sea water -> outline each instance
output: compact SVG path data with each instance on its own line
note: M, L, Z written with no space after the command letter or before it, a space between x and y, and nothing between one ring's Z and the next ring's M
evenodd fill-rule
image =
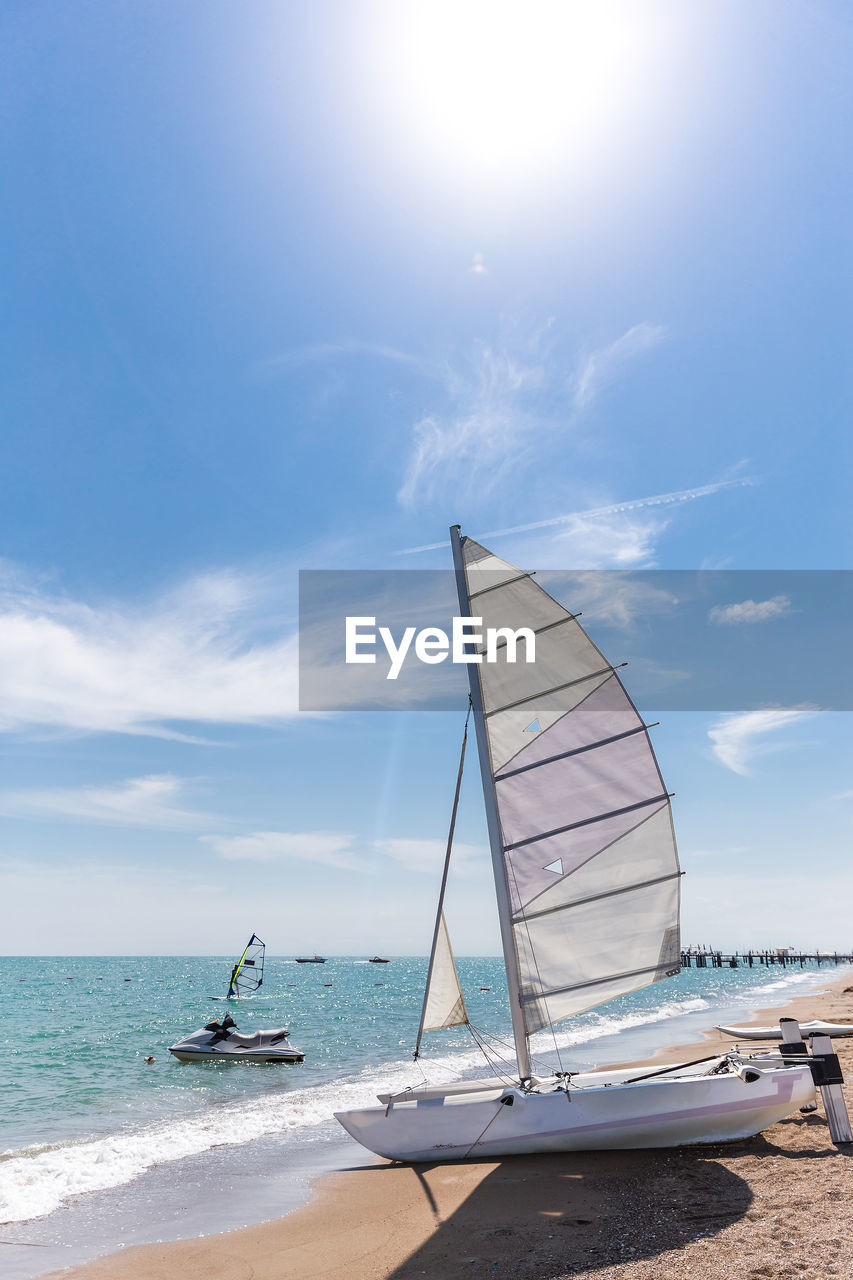
M58 1231L82 1244L87 1232L115 1248L122 1210L115 1189L129 1188L126 1213L134 1220L133 1240L164 1238L229 1227L275 1215L288 1205L281 1178L304 1184L306 1174L333 1163L358 1162L367 1156L332 1120L332 1111L375 1104L377 1092L490 1074L512 1058L503 963L496 957L457 959L471 1022L487 1034L491 1067L465 1027L427 1034L421 1060L412 1060L427 964L423 957L393 957L387 965L351 957L330 957L325 964L297 964L293 959L268 957L263 987L253 997L223 1002L232 961L223 957L140 957L0 958L0 981L5 994L0 1029L0 1222L23 1225L39 1219L53 1244ZM645 1056L664 1045L692 1039L701 1028L746 1017L750 1008L779 1004L835 977L835 968L773 968L684 969L678 976L581 1015L532 1040L538 1071L577 1069ZM289 1026L292 1042L305 1053L303 1065L179 1063L167 1046L228 1011L242 1031ZM181 1202L194 1194L216 1216L203 1221ZM28 1256L14 1274L38 1275L37 1258ZM4 1238L25 1241L28 1231L5 1227ZM157 1204L157 1186L169 1187L167 1204ZM108 1204L111 1228L99 1219L99 1206ZM274 1174L275 1197L265 1194Z

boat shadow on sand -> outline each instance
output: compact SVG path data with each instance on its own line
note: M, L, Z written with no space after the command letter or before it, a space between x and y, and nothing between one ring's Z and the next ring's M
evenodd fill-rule
M795 1132L801 1140L796 1148L778 1145L768 1138L766 1133L760 1134L745 1142L733 1144L731 1153L734 1157L740 1152L759 1158L778 1158L788 1160L806 1160L844 1158L853 1158L853 1143L832 1143L828 1133L827 1122L820 1113L806 1116L792 1116L780 1122L783 1132Z
M508 1157L493 1165L461 1204L459 1166L422 1164L409 1170L419 1181L425 1211L432 1216L433 1228L425 1242L388 1276L386 1280L413 1280L417 1277L459 1273L472 1276L509 1275L514 1280L539 1280L543 1275L569 1277L639 1260L650 1260L703 1238L711 1238L747 1216L754 1199L749 1183L732 1168L743 1158L812 1158L839 1154L828 1142L825 1123L814 1117L799 1117L793 1122L800 1128L796 1151L758 1136L738 1142L676 1150L623 1151ZM378 1179L403 1167L383 1164L375 1170Z

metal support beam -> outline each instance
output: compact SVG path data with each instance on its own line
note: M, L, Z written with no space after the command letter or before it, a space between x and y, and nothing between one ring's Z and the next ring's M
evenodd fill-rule
M824 1034L811 1034L812 1059L817 1067L819 1059L821 1070L816 1082L821 1094L829 1126L831 1139L836 1144L853 1142L853 1133L842 1090L843 1077L829 1036Z

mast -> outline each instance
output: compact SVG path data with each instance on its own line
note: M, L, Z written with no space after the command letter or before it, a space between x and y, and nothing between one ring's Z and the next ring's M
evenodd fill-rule
M478 663L468 663L468 670L472 710L475 724L492 863L508 989L510 1010L519 1075L522 1080L533 1075L522 1008L509 896L503 857L503 843L486 729ZM449 527L460 612L461 617L471 617L459 524Z

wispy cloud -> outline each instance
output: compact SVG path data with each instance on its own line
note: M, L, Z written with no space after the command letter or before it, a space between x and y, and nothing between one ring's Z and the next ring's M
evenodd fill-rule
M52 820L57 818L109 825L179 830L211 824L211 815L183 807L179 803L186 786L185 781L172 775L150 775L107 785L72 788L56 788L0 791L0 814L9 817Z
M409 870L436 874L443 865L446 851L446 843L443 839L403 838L389 838L374 842L374 847L380 852ZM456 870L466 871L472 864L482 861L488 855L488 850L486 846L460 842L453 845L453 865Z
M751 599L728 605L715 606L708 612L709 621L719 625L747 625L775 620L791 612L791 599L785 595L779 595L767 600L758 602Z
M694 858L722 858L734 856L739 857L750 852L750 845L731 845L726 847L693 849L686 850L682 848L679 849L680 859L684 862Z
M578 516L545 535L534 536L520 547L519 552L539 568L557 567L569 564L585 570L608 569L634 569L654 566L660 540L670 523L668 518L651 512L640 517L619 513L608 515Z
M614 382L629 363L659 345L666 331L662 325L642 321L608 344L583 352L573 373L567 374L565 360L557 359L552 320L528 332L506 332L498 341L477 343L467 354L441 360L429 359L387 344L350 340L311 344L288 351L261 367L270 372L287 372L314 363L345 360L351 356L388 361L436 384L425 411L411 424L411 448L396 498L407 509L446 493L447 484L453 484L457 493L484 495L523 465L535 439L539 444L572 427L605 388ZM475 252L468 270L481 278L489 274L483 253Z
M766 709L726 715L712 725L708 731L713 754L724 766L743 776L749 776L754 760L790 744L767 741L769 736L819 714L813 709Z
M387 361L410 368L420 374L441 380L444 369L426 359L387 344L366 342L350 339L343 339L335 342L309 344L294 348L266 362L261 368L272 373L299 368L306 365L354 356Z
M573 383L573 402L576 409L581 410L589 408L596 397L610 384L614 381L625 364L658 345L664 338L666 331L664 327L653 323L645 322L634 326L613 342L585 354L580 361Z
M402 506L412 508L417 500L432 498L450 479L464 491L492 489L523 456L533 435L549 429L545 398L548 392L548 340L546 327L516 346L479 343L471 357L458 368L448 364L444 372L444 392L450 407L443 411L437 409L421 417L412 428L412 450L404 479L397 496Z
M546 574L541 583L548 590L563 600L582 599L584 617L589 621L622 629L630 629L638 619L671 614L679 600L670 590L653 582L630 573L609 570L605 572L560 572Z
M226 571L196 577L155 598L135 603L117 602L88 604L11 576L0 584L0 732L36 730L101 731L185 738L185 724L273 724L297 712L297 644L294 621L280 614L281 581Z
M389 860L408 871L435 875L439 874L445 857L445 840L438 838L389 838L371 841L361 841L351 834L335 832L296 832L264 831L234 836L206 835L199 838L223 859L241 861L311 863L360 872L378 871ZM454 867L464 872L488 856L486 846L458 842L454 845L453 856Z
M412 508L419 499L430 499L450 482L463 491L486 493L522 464L534 439L541 445L557 431L564 432L631 360L659 344L665 331L661 325L641 322L612 343L583 355L575 375L567 379L555 356L551 321L522 340L478 345L472 358L461 366L447 366L444 382L449 409L425 414L413 427L413 448L398 498L402 506ZM486 269L481 255L476 255L471 270L483 275Z
M728 489L753 486L756 482L750 477L740 477L711 483L693 488L624 501L577 512L571 512L524 524L473 534L477 539L487 541L547 529L566 528L570 536L593 537L597 527L599 533L618 533L618 527L614 522L635 512L649 510L661 512ZM624 527L625 531L623 562L635 563L649 552L649 540L653 532L660 532L661 522L644 529L641 522L633 529L629 520ZM394 554L405 555L445 548L450 544L444 541L402 549Z
M348 870L364 870L364 862L353 852L354 839L353 835L331 832L290 833L277 831L263 831L237 836L207 835L199 838L224 859L239 861L289 861L313 863Z

